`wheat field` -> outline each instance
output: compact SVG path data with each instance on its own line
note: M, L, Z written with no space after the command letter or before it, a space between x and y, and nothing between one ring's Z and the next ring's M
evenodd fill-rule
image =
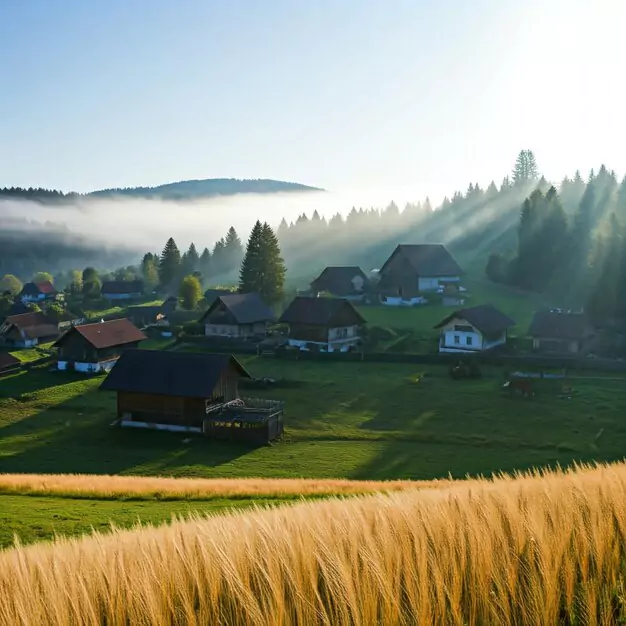
M13 548L0 553L0 625L169 625L176 624L315 625L485 625L620 624L626 620L625 592L626 552L626 464L454 484L446 488L407 491L314 502L204 519L181 520L165 526Z
M191 499L206 500L222 498L234 499L241 498L283 498L309 496L347 495L394 491L418 488L440 488L452 485L453 480L417 481L402 480L380 481L365 481L342 479L303 479L219 478L213 479L77 474L0 474L0 494L15 494L80 498L177 499Z

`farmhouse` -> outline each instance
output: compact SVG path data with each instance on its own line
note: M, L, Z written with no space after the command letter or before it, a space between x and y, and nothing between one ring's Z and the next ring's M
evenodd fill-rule
M579 354L587 352L591 346L591 342L595 334L594 328L586 315L581 312L574 312L557 309L543 309L535 313L528 331L528 336L532 338L533 350L548 354Z
M199 323L204 325L206 336L215 336L246 338L266 335L268 323L274 320L274 315L257 293L240 294L231 293L231 294L219 296L200 319Z
M280 435L283 428L282 419L283 407L281 402L245 399L239 397L239 380L250 376L243 366L231 355L141 350L130 350L124 353L99 389L117 392L117 415L122 426L202 433L210 437L243 440L255 443L266 443Z
M0 352L0 376L10 373L19 369L21 365L21 361L17 358L9 353L4 352Z
M143 295L144 288L143 281L139 280L135 280L131 281L106 281L103 283L101 291L102 297L110 301L133 300L140 299Z
M48 300L55 300L58 294L52 283L48 281L44 281L40 282L31 282L25 283L18 297L24 304L35 302L42 302Z
M363 300L368 283L368 279L364 272L359 267L353 266L333 266L331 267L326 267L323 271L311 284L313 295L317 295L323 292L327 292L333 296L344 298L350 300Z
M456 311L441 321L435 328L440 330L439 353L475 353L489 350L506 343L508 330L515 322L491 304L486 304Z
M331 352L337 350L346 351L358 344L359 340L359 330L365 323L364 319L350 302L344 299L307 297L298 296L291 302L281 317L279 321L289 326L288 341L289 345L305 350L315 348Z
M58 339L54 345L58 350L57 357L59 370L72 370L81 372L96 373L110 370L124 351L130 348L136 348L141 341L147 338L129 319L118 319L109 321L74 326Z
M389 305L418 304L423 301L423 294L437 294L450 285L459 285L463 271L443 245L437 244L420 244L418 245L398 245L392 254L379 271L379 281L378 288L384 303Z
M8 316L0 327L0 343L17 348L27 348L56 339L59 335L59 323L53 318L48 316L41 312L31 312L16 315Z

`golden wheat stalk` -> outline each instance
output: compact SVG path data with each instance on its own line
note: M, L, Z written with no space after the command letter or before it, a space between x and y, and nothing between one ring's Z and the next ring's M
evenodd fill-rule
M615 624L626 618L624 590L626 546L626 465L617 465L453 485L445 489L418 490L318 502L209 518L197 518L165 526L15 548L0 553L0 625L240 624L282 626L294 624L354 625Z

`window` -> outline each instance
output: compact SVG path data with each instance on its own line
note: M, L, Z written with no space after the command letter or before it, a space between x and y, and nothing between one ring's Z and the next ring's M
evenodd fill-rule
M458 345L459 343L460 345L460 336L458 335L454 335L454 343Z
M473 337L469 336L467 337L466 338L466 345L468 346L472 346L473 344Z

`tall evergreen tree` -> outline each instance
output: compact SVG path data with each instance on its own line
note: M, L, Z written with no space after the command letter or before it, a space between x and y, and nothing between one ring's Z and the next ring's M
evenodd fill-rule
M199 264L200 271L204 280L208 281L212 271L211 264L211 254L208 248L205 247L200 257Z
M194 272L199 270L199 255L196 248L194 243L192 242L189 247L187 251L182 255L181 260L181 274L186 276Z
M518 156L513 171L513 180L516 185L524 184L536 180L539 175L534 153L530 150L521 150Z
M244 250L240 239L234 227L231 226L224 240L224 259L225 271L231 271L239 268L243 257Z
M178 280L180 280L182 259L180 252L173 238L170 238L166 243L159 262L159 279L161 287L166 290L174 288Z
M263 230L261 222L257 221L254 226L249 237L245 253L240 270L239 290L243 293L260 293L262 286L262 263L261 254Z
M214 244L214 247L212 253L212 270L214 276L218 276L227 271L227 267L225 250L226 244L223 237Z

